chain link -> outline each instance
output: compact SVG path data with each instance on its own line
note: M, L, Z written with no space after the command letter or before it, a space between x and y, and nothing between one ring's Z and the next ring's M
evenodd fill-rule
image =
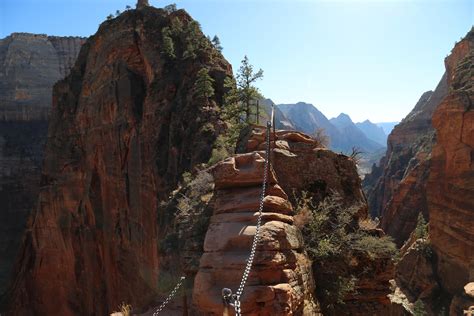
M174 288L170 294L166 299L157 309L153 314L153 316L158 316L159 314L170 301L176 294L186 277L184 276L182 276L179 281Z
M269 167L270 145L270 134L272 123L269 121L267 121L266 132L266 145L265 156L264 171L262 188L259 206L257 222L256 227L256 231L254 236L250 254L238 289L234 297L234 307L236 316L241 316L241 305L240 298L242 295L248 278L250 274L253 263L255 257L257 246L260 240L260 231L263 213L264 201L266 194L266 190Z

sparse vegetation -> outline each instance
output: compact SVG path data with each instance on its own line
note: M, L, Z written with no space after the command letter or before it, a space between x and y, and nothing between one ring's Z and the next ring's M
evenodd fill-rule
M302 230L306 250L313 263L313 271L318 282L316 294L324 310L330 311L341 305L346 296L355 291L355 285L360 275L352 269L351 262L356 258L363 258L370 262L380 258L391 260L397 253L396 247L390 237L377 237L371 235L359 227L355 216L359 206L345 207L341 198L335 193L316 205L307 194L303 193L297 200L297 210L296 223Z
M314 133L313 132L312 138L319 142L320 145L324 147L328 147L329 145L329 137L326 133L324 129L325 128L317 128Z
M171 31L169 27L164 27L162 30L163 46L162 53L170 59L174 59L176 58L173 40L172 41L171 35Z
M122 313L123 316L130 316L131 314L132 306L129 304L127 304L123 302L119 305L118 310L119 311L115 311L112 313L116 313L118 312Z
M173 12L177 11L177 7L175 3L171 3L173 4L170 4L164 7L163 9L169 14L173 13Z
M351 154L350 152L349 157L356 165L360 164L360 160L361 162L363 152L357 147L352 147Z
M413 315L416 316L425 316L427 315L425 306L423 302L419 299L414 303L413 308Z
M107 16L107 20L111 20L115 17L111 14L110 14Z
M219 37L216 35L215 35L212 40L213 41L211 41L214 47L220 52L222 52L223 48L221 45L221 43Z

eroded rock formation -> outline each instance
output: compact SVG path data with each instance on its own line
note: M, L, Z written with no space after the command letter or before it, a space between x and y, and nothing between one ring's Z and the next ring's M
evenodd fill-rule
M388 138L388 147L385 155L380 162L380 166L373 167L372 174L365 177L363 184L368 197L369 207L372 217L381 217L381 226L385 232L393 237L399 246L407 240L416 225L418 215L420 211L428 219L426 195L426 185L429 173L431 148L434 142L434 130L431 122L433 113L447 93L446 75L444 75L434 92L430 91L424 93L414 108L406 118L394 128Z
M221 315L223 311L221 291L224 287L236 287L240 282L256 229L256 221L263 175L264 160L261 153L253 152L246 154L241 154L225 160L213 168L216 193L215 209L204 242L204 253L200 260L200 267L195 279L193 294L193 303L196 308L196 314L209 315ZM312 297L314 286L310 262L304 253L301 234L293 223L293 210L286 194L277 183L275 174L272 169L269 174L269 186L264 202L264 214L262 218L261 237L254 263L242 299L242 312L258 315L296 315L314 313L314 303Z
M437 140L432 153L430 174L427 189L430 220L430 236L433 247L437 255L437 271L441 281L442 287L454 297L451 309L454 313L462 312L468 306L462 306L463 288L468 282L474 282L474 127L474 28L464 39L455 46L450 56L445 59L449 89L449 93L434 113L433 118L433 124L436 130Z
M464 289L465 285L474 280L474 232L473 228L474 216L474 104L473 76L474 66L474 30L471 30L461 42L457 43L450 55L445 60L447 94L432 111L432 123L436 134L431 137L430 146L421 148L417 153L419 157L411 169L400 169L404 175L402 181L395 183L395 187L388 185L388 189L395 188L384 209L382 225L401 242L406 238L410 226L416 226L413 221L416 210L426 212L425 216L429 216L429 233L425 241L415 241L414 232L403 247L401 259L397 265L396 282L411 303L423 304L429 315L437 315L444 312L450 315L462 315L474 302ZM389 183L385 177L390 174L387 168L378 183L376 189L380 189L380 185ZM387 196L381 195L381 201ZM399 130L398 125L393 132ZM389 230L393 226L395 230Z
M194 165L208 160L219 128L216 117L216 110L220 105L224 91L223 83L226 76L232 76L231 67L210 44L189 16L182 10L170 13L149 6L138 10L129 10L114 19L103 23L96 34L83 45L77 61L69 76L54 86L53 105L38 205L30 220L17 267L17 276L9 297L11 314L32 313L43 315L107 315L122 302L127 302L138 308L145 306L155 295L161 259L157 255L157 244L163 233L156 228L162 214L157 213L159 201L166 198L177 182L179 176ZM206 67L214 81L214 96L205 100L196 100L194 87L198 71ZM172 24L179 25L171 39L174 43L174 58L162 52L164 28ZM188 39L195 41L191 51L187 44Z
M21 236L25 227L27 218L36 203L40 184L41 168L47 133L47 120L51 105L52 85L58 80L64 78L75 61L81 45L85 39L77 37L58 37L25 33L14 33L0 41L0 203L0 275L0 295L6 288L12 273L13 263L21 241Z

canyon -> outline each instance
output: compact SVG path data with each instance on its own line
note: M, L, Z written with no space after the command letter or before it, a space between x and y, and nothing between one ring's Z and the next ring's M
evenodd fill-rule
M140 0L136 10L129 9L103 22L95 35L85 38L16 33L0 41L0 117L0 254L7 259L0 262L0 312L9 315L109 315L125 302L132 305L134 314L151 315L165 300L179 279L184 276L182 288L169 306L176 314L219 315L234 308L223 304L222 288L237 289L251 251L262 197L260 238L242 299L242 313L252 315L410 315L420 306L427 315L458 315L474 304L474 140L474 28L455 46L445 61L445 72L435 90L424 93L410 113L386 136L383 129L369 121L354 123L345 113L329 120L310 103L282 104L275 107L275 131L253 123L241 128L235 151L213 163L215 149L233 126L222 119L233 78L233 68L187 12L173 8L157 9ZM387 143L385 155L362 180L357 155L349 155L354 146L378 156ZM260 124L270 117L273 101L262 98ZM261 197L266 158L270 161L265 194ZM315 127L324 129L331 143L314 136ZM203 81L212 91L201 91ZM271 149L266 157L267 138Z
M474 277L474 250L472 224L474 214L473 151L473 100L474 28L453 48L445 63L446 72L434 92L425 92L413 110L391 133L388 140L388 150L379 167L375 166L364 182L372 215L381 217L381 227L402 247L401 260L397 265L396 280L412 302L419 300L425 304L429 316L443 311L452 315L460 315L474 303L464 288ZM414 230L420 226L420 213L429 223L428 235L419 241Z
M49 112L51 108L53 83L67 75L75 60L85 38L75 37L59 37L25 33L14 33L0 41L0 189L0 258L0 295L2 294L10 280L14 260L18 250L27 219L36 202L40 185L41 169L47 134Z

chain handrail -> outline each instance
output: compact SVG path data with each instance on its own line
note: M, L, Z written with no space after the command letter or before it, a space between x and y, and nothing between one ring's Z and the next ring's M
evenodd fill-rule
M233 306L235 310L235 316L241 316L241 303L240 299L244 291L255 257L257 247L260 240L260 232L262 219L263 215L264 199L266 195L266 189L268 177L270 154L270 135L272 126L274 127L274 104L272 104L272 110L270 119L266 125L266 139L265 156L263 180L258 212L256 227L256 231L253 240L249 257L248 257L246 266L243 273L241 281L236 293L233 295L231 290L225 287L222 291L223 300L224 304ZM180 280L165 301L161 304L153 314L153 316L158 316L159 314L175 295L185 279L183 275Z
M176 294L183 282L186 278L185 276L182 276L179 281L174 288L170 294L166 299L156 310L153 314L153 316L158 316L159 314L166 306Z
M270 134L274 119L274 105L272 105L272 110L271 117L266 126L266 139L265 158L263 180L258 212L256 227L256 231L253 240L250 254L247 260L247 263L244 270L241 281L236 293L233 295L231 290L226 288L222 289L223 300L224 304L230 305L234 307L235 313L236 316L241 316L241 303L240 299L242 295L252 267L256 252L257 246L260 240L260 231L263 213L264 201L266 194L266 189L268 177L270 154Z

